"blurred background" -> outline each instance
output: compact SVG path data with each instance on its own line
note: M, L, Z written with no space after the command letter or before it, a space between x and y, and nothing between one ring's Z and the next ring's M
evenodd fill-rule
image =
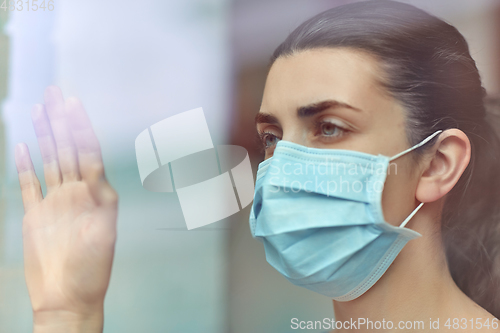
M269 58L275 47L302 21L326 9L354 1L342 0L119 0L97 1L55 0L53 11L0 10L0 92L2 119L0 134L0 179L1 183L0 218L0 332L31 332L31 309L24 278L21 229L23 211L13 156L13 148L17 142L26 142L31 150L38 176L42 175L41 160L30 119L31 105L43 102L43 90L49 84L61 86L65 97L74 96L81 98L91 118L101 143L108 177L120 195L118 239L113 270L105 308L105 332L139 332L270 333L291 332L290 319L315 320L334 317L331 299L291 285L266 262L262 244L252 239L248 225L249 206L234 216L203 228L187 232L176 194L149 192L142 188L135 159L134 142L137 135L149 126L172 115L202 106L215 144L239 144L249 151L254 171L263 157L260 153L253 120L259 108ZM455 26L467 38L489 95L500 95L500 3L496 0L414 0L406 1L442 18Z

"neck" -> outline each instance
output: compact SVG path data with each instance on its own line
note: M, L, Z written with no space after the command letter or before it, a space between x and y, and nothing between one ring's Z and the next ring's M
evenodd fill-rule
M381 324L390 321L398 332L432 331L434 332L447 329L444 325L448 318L481 318L485 319L490 316L490 322L494 317L471 300L457 287L450 274L447 264L440 231L433 226L440 225L421 212L418 219L412 220L408 227L422 234L420 238L412 240L405 246L396 259L379 281L363 295L354 300L346 302L333 301L336 321L349 322L363 318L372 322L374 326L367 324L357 327L357 332L379 332L390 331L389 324L385 325L386 329L378 328L377 320ZM431 328L431 323L439 319L439 329ZM406 322L408 327L397 327L401 320L404 326ZM338 329L338 332L351 331L352 329ZM420 227L414 229L410 224ZM420 329L415 327L420 324Z

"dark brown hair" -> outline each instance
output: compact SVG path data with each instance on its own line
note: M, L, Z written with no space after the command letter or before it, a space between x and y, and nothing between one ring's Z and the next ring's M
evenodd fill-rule
M321 48L348 47L367 52L377 58L386 76L380 83L405 107L408 142L413 145L418 143L439 129L459 128L467 135L471 143L472 152L471 161L456 185L446 196L441 223L444 247L451 275L461 290L473 300L496 317L500 316L500 141L490 122L485 107L486 92L482 85L478 69L470 54L467 42L455 27L413 6L389 0L374 0L348 4L330 9L311 18L295 29L275 51L271 58L271 66L277 58L308 49ZM415 153L418 158L430 145L425 145Z

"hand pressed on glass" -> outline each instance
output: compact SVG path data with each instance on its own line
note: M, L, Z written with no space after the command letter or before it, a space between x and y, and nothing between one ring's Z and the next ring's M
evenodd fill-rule
M87 332L102 332L104 298L109 282L115 246L118 195L105 178L100 146L89 119L80 101L74 97L64 100L59 87L51 86L44 91L45 105L34 105L32 117L43 161L47 192L44 199L26 144L17 144L15 156L25 212L23 223L23 239L25 275L33 310L35 331L55 330L67 331L70 327Z

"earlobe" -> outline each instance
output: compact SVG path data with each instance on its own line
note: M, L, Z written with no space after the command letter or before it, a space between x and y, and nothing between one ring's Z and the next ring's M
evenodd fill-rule
M426 161L422 168L422 172L416 190L416 199L421 202L433 202L445 196L456 184L462 175L469 163L471 155L471 148L469 140L465 133L458 129L449 129L441 133L433 147L429 151L430 156Z

